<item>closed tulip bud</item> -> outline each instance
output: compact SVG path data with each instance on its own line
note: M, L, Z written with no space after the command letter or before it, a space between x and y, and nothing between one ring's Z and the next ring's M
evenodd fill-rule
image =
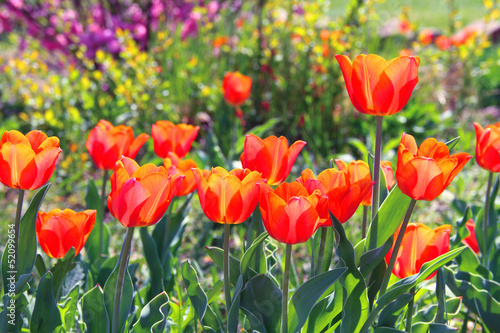
M49 137L40 131L32 131L25 135L17 131L13 130L4 132L0 140L0 182L7 186L15 189L28 190L33 190L38 188L45 184L51 177L55 169L56 162L61 151L59 147L60 140L56 137Z
M61 210L55 209L46 213L39 210L37 218L36 229L37 237L41 247L48 256L58 259L63 258L71 248L75 248L75 255L79 254L86 242L94 226L96 215L96 210L86 210L83 212L76 212L70 209Z
M479 123L474 123L476 134L476 155L475 157L477 162L480 167L491 172L500 172L500 122L493 125L489 125L484 128Z
M154 150L157 155L162 158L166 158L170 152L174 153L180 158L184 158L191 148L193 142L198 134L199 126L194 126L182 123L176 125L169 121L158 121L152 125L152 134L154 145Z
M224 99L229 105L237 107L243 104L248 98L250 96L252 84L252 79L248 76L243 75L238 72L228 72L224 77L222 86L224 91Z
M134 139L134 133L132 127L121 125L115 127L109 122L105 120L100 120L98 124L91 130L87 138L86 147L96 166L100 169L109 170L113 170L117 161L123 156L133 159L135 158L139 150L150 137L146 134L141 134Z

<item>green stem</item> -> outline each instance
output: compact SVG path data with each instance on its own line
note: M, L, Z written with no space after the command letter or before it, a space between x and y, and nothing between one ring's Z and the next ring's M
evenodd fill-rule
M398 236L393 248L389 263L383 278L379 295L379 299L383 294L384 295L388 285L392 272L399 250L404 234L412 213L415 207L417 201L412 198L408 208L402 225L398 234Z
M104 234L104 221L106 204L107 200L106 195L106 187L109 177L109 175L108 170L104 170L103 179L102 189L101 194L101 221L99 226L99 230L100 234L99 233L100 249L100 253L103 254L105 253Z
M379 206L380 188L380 164L381 158L382 138L382 134L383 116L376 116L376 132L375 151L373 171L373 180L375 183L373 187L372 196L371 220L373 224L376 218Z
M438 303L437 312L436 316L435 323L440 324L444 324L445 322L445 317L444 319L445 311L445 288L444 271L442 267L437 270L436 287L436 295Z
M363 213L362 230L362 239L364 239L366 238L367 224L368 206L363 206Z
M462 324L462 329L461 327L460 333L467 333L467 328L470 315L470 310L468 310L465 316Z
M316 234L315 236L310 238L310 239L312 242L312 248L311 265L310 274L310 278L313 278L316 274L316 268L315 264L316 260L315 255L315 248Z
M119 268L116 287L115 292L115 296L113 312L112 325L112 333L120 333L119 322L120 306L123 286L124 278L128 263L133 235L134 227L127 229L126 235L121 251L119 259Z
M162 246L161 263L164 263L166 258L167 252L169 246L170 232L171 223L173 207L174 205L175 197L173 197L168 208L167 216L167 220L165 224L165 232L162 243L163 243Z
M224 285L224 290L226 305L226 314L228 317L231 306L230 280L229 253L230 226L230 224L224 224L225 229L224 230L224 252L223 263Z
M327 227L322 227L321 230L321 234L320 245L318 251L318 257L317 262L315 275L320 275L323 271L323 266L325 247L326 243L327 231Z
M284 269L283 285L282 287L283 291L282 298L282 328L281 333L287 333L288 313L288 298L289 282L290 266L292 246L291 244L287 244L286 247L285 268Z
M411 333L412 331L412 325L413 313L414 303L415 291L415 287L413 287L410 291L411 295L412 293L412 298L409 304L408 305L407 313L406 328L406 332Z
M490 196L493 180L493 173L491 172L490 171L487 184L486 199L483 217L484 217L483 222L483 248L484 252L482 254L482 259L483 263L487 268L489 248L488 239L488 226L489 214Z

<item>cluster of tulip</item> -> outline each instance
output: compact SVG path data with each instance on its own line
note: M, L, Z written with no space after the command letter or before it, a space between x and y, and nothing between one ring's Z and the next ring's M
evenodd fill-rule
M399 279L418 273L423 264L448 252L451 226L445 225L433 230L426 225L408 222L417 200L433 200L441 194L472 157L466 153L450 154L447 145L432 138L427 139L419 146L411 135L404 133L399 144L395 177L390 162L380 161L382 118L402 110L418 81L419 58L403 56L388 62L376 55L360 55L352 62L345 56L336 56L343 73L350 99L357 110L377 117L377 132L373 173L365 161L355 161L348 164L341 160L335 160L338 169L332 168L323 171L316 177L311 169L304 170L295 182L286 182L296 159L306 142L297 140L290 147L286 138L272 136L262 139L252 134L246 136L241 160L242 168L228 171L219 166L208 171L200 169L193 160L184 159L197 135L200 128L185 124L175 125L168 121L159 121L151 126L155 154L164 159L162 167L152 164L140 165L133 160L150 135L141 134L135 138L131 126L115 126L102 119L88 136L86 146L96 166L104 171L103 206L105 199L111 214L128 229L118 264L119 269L112 327L119 327L121 289L135 227L145 227L157 223L166 212L174 196L184 196L197 189L201 207L209 220L225 225L224 258L224 285L227 313L232 305L229 277L229 225L245 222L259 205L264 227L272 238L287 245L284 278L282 333L287 331L288 275L292 245L305 242L317 231L348 221L360 205L372 206L371 224L376 220L379 207L380 173L382 169L388 191L396 185L411 201L405 219L395 234L392 247L385 256L388 266L380 291L383 296L392 271ZM37 131L29 132L26 136L16 131L4 132L0 142L0 181L6 186L20 190L21 206L24 191L40 188L52 176L59 153L59 140ZM78 255L92 231L96 220L96 210L77 211L56 209L46 213L39 212L36 227L37 236L42 249L52 258L63 258L72 247ZM484 129L476 123L477 143L476 159L479 165L491 172L500 172L500 123ZM229 73L224 80L225 99L236 108L238 117L243 121L240 107L250 95L251 80L238 73ZM467 225L472 235L464 241L477 252L478 246L474 236L474 226L471 220ZM112 170L110 195L105 192L108 170ZM20 206L15 225L19 233ZM363 238L367 227L364 222Z

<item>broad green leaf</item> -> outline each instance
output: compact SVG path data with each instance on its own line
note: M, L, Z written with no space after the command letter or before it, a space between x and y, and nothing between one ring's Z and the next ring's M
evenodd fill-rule
M96 286L83 295L81 299L82 309L82 319L86 326L87 332L109 332L110 324L107 311L105 307L104 300L104 296L101 287L97 284Z
M393 235L401 224L408 208L411 200L408 196L404 195L396 184L382 204L377 214L378 216L377 223L372 223L368 229L366 242L365 246L367 251L379 248Z
M132 328L131 333L159 333L164 332L165 326L166 317L168 312L168 308L169 298L165 292L161 292L160 294L155 297L148 303L144 306L140 314L139 320L136 322Z
M324 329L331 324L340 323L343 304L343 287L338 283L334 285L335 289L334 293L333 293L320 301L315 305L309 315L308 319L304 325L303 332L310 333L323 332Z
M35 262L35 267L41 277L42 276L47 272L47 270L46 266L43 260L43 257L39 254L38 253Z
M240 275L240 266L241 264L239 260L230 255L229 260L230 279L232 284L236 285L238 278ZM207 253L218 267L222 270L223 268L223 249L215 247L205 247Z
M394 328L388 327L376 327L374 331L376 333L398 333L402 332L404 333L406 331L402 331Z
M323 273L327 271L330 267L333 255L334 243L334 232L333 228L328 227L320 228L314 238L315 245L314 250L315 248L315 257L317 261L315 264L316 273ZM323 258L323 260L320 264L318 255L322 233L326 233Z
M418 311L413 317L413 323L432 323L434 320L437 313L437 304L432 304ZM446 300L446 309L445 318L452 319L457 315L461 308L462 300L459 296L454 298L450 298Z
M487 222L488 238L485 242L484 237L483 227L484 215L484 207L479 211L474 220L475 224L475 233L478 244L482 255L489 257L489 253L494 241L496 237L497 231L498 216L495 209L495 201L499 188L499 178L498 175L493 187L490 196L488 221Z
M194 268L190 265L188 261L184 261L181 265L181 270L184 283L190 300L195 310L196 315L201 321L204 316L206 309L208 305L208 300L206 295L199 284L198 277Z
M338 280L347 270L347 268L337 268L316 276L306 282L297 289L289 301L289 313L288 328L289 332L295 332L300 331L302 327L305 323L311 311L318 300L328 288Z
M102 264L100 268L99 273L95 282L101 286L105 285L106 282L110 275L113 271L118 261L119 257L118 255L114 256L106 259Z
M143 227L145 228L140 228L140 233L141 239L143 246L144 254L150 273L149 275L150 279L148 285L149 287L146 298L149 302L157 295L163 291L163 269L162 265L158 256L158 252L157 245L155 241L148 232L147 228Z
M413 299L413 295L408 293L400 296L395 300L388 304L380 313L378 322L378 326L387 327L394 327L398 319L401 314L405 309L409 302ZM378 332L378 330L375 331Z
M109 255L109 243L110 233L109 228L102 220L102 215L101 196L93 179L90 179L87 187L87 191L85 197L86 205L87 209L92 209L96 210L96 218L94 228L88 238L85 246L90 263L96 262L101 257L101 246L100 242L101 236L101 226L102 224L104 247L104 251L102 255Z
M257 206L252 214L251 220L250 221L250 225L247 230L246 240L245 247L245 251L249 248L256 238L260 236L264 231L265 233L265 229L263 225L261 213L258 204Z
M77 317L77 306L79 295L79 286L74 286L74 288L68 293L67 297L63 300L63 304L59 304L59 308L64 327L67 331L71 331L71 330L75 324L75 320Z
M51 272L47 272L41 279L38 286L36 298L30 325L30 333L53 333L58 326L62 325L61 315L56 303L54 296L53 285L53 278Z
M118 331L122 332L131 307L133 302L133 294L134 290L131 277L128 269L125 269L124 279L122 289L122 295L120 300L119 315L119 326ZM113 315L114 303L116 296L116 289L118 277L119 269L119 261L115 268L108 278L105 284L104 289L104 301L108 315L110 326L113 331L113 327L112 321Z
M253 266L254 270L258 273L264 274L266 271L266 266L267 264L262 245L263 241L268 237L268 233L264 232L256 239L254 241L244 254L241 259L240 266L240 273L243 277L244 283L249 280L248 270L253 262L252 258L259 256L258 266Z
M236 284L231 302L231 306L227 318L227 332L235 332L238 326L239 312L241 301L241 293L243 289L243 277L240 275Z
M360 258L359 268L361 272L365 278L372 272L379 263L383 261L385 256L391 248L393 244L393 240L392 235L381 247L368 251L362 254Z
M72 270L76 265L73 261L75 254L75 249L71 248L61 260L60 258L51 270L53 277L53 283L54 297L58 300L63 283L66 276L68 272Z

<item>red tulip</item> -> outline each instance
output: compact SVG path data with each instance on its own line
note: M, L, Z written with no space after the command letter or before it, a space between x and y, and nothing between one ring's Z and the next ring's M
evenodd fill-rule
M79 254L86 242L94 226L96 215L96 210L87 210L78 213L70 209L61 210L55 209L46 213L41 211L38 212L36 227L37 238L44 252L50 257L58 259L63 258L71 248L75 248L75 255Z
M142 227L152 225L158 222L165 213L174 195L185 177L182 175L172 175L171 177L163 166L158 167L153 164L147 164L140 166L133 160L123 156L116 164L114 172L111 176L111 192L107 199L108 207L112 215L120 221L120 223L126 227Z
M328 203L329 211L342 223L346 222L355 212L361 203L363 199L375 183L369 179L361 179L354 182L351 181L351 176L348 171L340 171L332 168L325 170L319 174L317 178L314 177L314 173L308 168L301 173L301 177L296 180L305 186L309 191L317 189L324 195L328 197Z
M307 142L298 140L289 147L287 139L282 136L278 138L275 136L271 136L265 139L262 139L252 134L248 134L245 139L244 150L241 156L241 161L243 168L247 168L262 173L262 177L266 179L268 184L273 185L279 184L287 178L296 159L300 151Z
M109 122L105 120L100 120L98 124L91 130L87 138L86 147L96 166L100 169L113 170L117 161L123 156L133 159L135 158L139 150L148 139L149 135L145 134L141 134L134 139L134 133L132 127L121 125L115 127Z
M40 131L31 131L25 136L19 132L14 130L4 132L0 140L0 182L7 186L15 189L28 190L33 190L38 188L45 184L50 178L54 171L56 162L61 151L59 147L60 140L56 137L49 137Z
M489 125L484 129L479 123L473 123L476 131L476 161L480 167L491 172L500 172L500 122L493 125Z
M451 225L445 225L438 227L434 230L424 224L418 223L409 223L405 231L395 264L392 273L401 279L418 273L421 269L422 265L448 252L450 240L449 235L452 228ZM393 238L393 248L386 254L385 259L386 263L389 262L399 231L398 229ZM431 279L436 273L434 273L425 280Z
M452 41L447 37L443 35L439 36L438 36L435 41L436 46L441 50L447 50L451 47L452 43Z
M228 72L224 77L222 86L224 91L224 98L227 103L233 106L237 107L243 104L247 100L250 95L252 84L252 79L248 76L243 75L238 72Z
M289 244L294 244L306 242L322 224L327 221L320 216L321 212L326 210L327 204L319 190L314 190L311 195L306 188L301 184L297 182L290 183L282 183L274 191L268 184L261 184L259 205L264 225L270 236L282 243Z
M458 153L450 156L448 148L445 143L439 142L433 138L426 139L418 148L413 136L404 133L401 139L398 151L398 157L396 175L397 182L401 191L408 196L416 200L425 200L429 201L433 200L440 195L462 169L472 156L466 153Z
M342 71L349 96L355 108L362 113L379 116L384 116L393 114L400 111L407 103L415 86L418 82L418 68L420 61L419 57L403 56L388 61L377 55L369 54L371 55L359 55L351 62L347 56L339 55L335 56L340 65Z
M167 171L169 175L181 174L185 176L181 183L179 188L175 195L176 196L183 196L188 194L192 192L196 189L197 184L193 174L192 169L198 167L195 161L191 159L181 160L174 152L170 152L163 162L163 165ZM201 170L204 176L208 175L209 171L205 170Z
M392 163L388 161L381 161L381 169L384 175L386 183L387 190L389 190L395 185L395 181L394 174L392 167Z
M205 214L211 221L223 224L238 224L244 222L251 214L255 209L258 202L259 189L257 184L265 182L260 173L246 169L234 169L229 172L219 166L212 169L208 175L204 177L203 172L199 169L191 169L197 182L198 194L201 206Z
M469 236L468 236L462 240L462 242L470 247L476 254L480 252L480 251L477 240L475 234L475 225L472 219L470 219L470 220L466 222L466 228L467 228L469 232Z
M199 131L199 126L194 126L183 123L176 125L169 121L158 121L152 125L152 134L154 145L154 150L157 155L162 158L166 158L170 152L175 153L179 158L183 158L189 151Z

